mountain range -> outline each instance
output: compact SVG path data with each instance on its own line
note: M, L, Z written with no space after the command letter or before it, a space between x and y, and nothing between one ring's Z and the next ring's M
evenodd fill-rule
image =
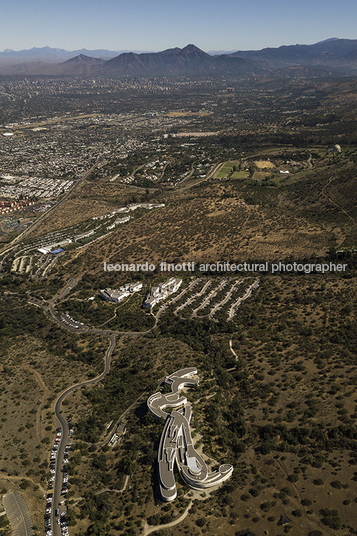
M53 49L49 47L17 52L6 50L0 54L0 73L4 75L81 76L115 78L123 76L161 76L216 77L233 76L242 78L266 76L297 77L357 75L357 40L353 40L332 38L312 45L292 45L275 48L267 48L257 51L239 51L227 54L211 55L191 44L181 49L176 47L160 52L139 53L135 52L124 52L120 53L104 50L88 51L84 50L72 52L72 57L63 61L71 53L62 49ZM16 63L9 60L16 55Z

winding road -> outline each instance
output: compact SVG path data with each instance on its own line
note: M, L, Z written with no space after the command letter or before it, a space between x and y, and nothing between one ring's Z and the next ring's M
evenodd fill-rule
M108 338L109 344L104 357L104 368L103 372L94 378L73 385L65 390L59 395L54 403L54 417L57 429L61 429L61 436L56 458L55 473L51 517L52 532L53 536L61 536L61 526L57 523L58 517L54 514L61 505L62 471L64 466L63 463L65 448L69 441L69 428L65 417L61 412L62 403L71 393L80 388L98 383L110 372L111 358L116 345L117 336L124 334L128 336L141 336L149 333L156 328L161 315L167 307L163 307L154 315L155 323L149 330L138 332L114 331L88 327L84 325L79 328L75 328L69 324L65 324L56 314L55 307L57 300L63 299L77 284L81 278L71 278L63 288L50 300L39 299L34 297L29 297L28 302L42 309L47 317L69 331L76 334L91 333L103 336ZM116 424L115 429L119 423L123 420L136 404L141 397L150 393L142 393L142 395L125 411ZM180 518L165 526L172 526L178 523L186 517L189 507L186 511ZM159 528L157 527L146 527L145 534L149 534ZM189 285L189 288L193 287L196 282L196 280ZM101 444L107 443L109 438L106 438ZM206 289L208 285L203 286Z
M116 337L115 333L110 335L106 335L109 339L110 343L105 355L105 364L104 371L98 376L94 378L74 385L65 390L56 400L54 409L55 415L56 426L62 429L61 440L59 446L56 459L55 478L53 493L52 514L51 513L52 523L52 531L54 536L61 534L60 526L57 525L55 513L56 508L60 505L60 501L62 484L62 461L64 457L65 447L69 440L68 426L66 420L61 412L62 401L71 393L76 390L88 385L92 385L100 381L109 373L111 357L116 344Z
M86 386L95 384L102 380L110 371L111 357L116 346L116 339L118 335L123 334L130 336L139 336L150 333L157 326L159 319L159 314L155 319L155 323L153 327L146 331L142 332L123 332L90 328L87 325L77 329L68 324L64 324L62 320L57 317L54 307L57 300L62 299L76 286L80 279L78 278L71 278L62 290L50 300L42 300L32 297L28 298L28 303L41 308L45 314L62 327L73 333L94 333L108 338L109 344L104 357L104 369L102 373L96 377L73 385L62 392L54 403L54 416L56 427L61 429L61 438L57 452L56 460L51 519L52 530L53 536L61 536L61 529L57 522L57 518L55 514L56 509L61 505L62 473L65 448L69 440L69 431L67 422L61 411L62 404L66 397L76 390ZM124 413L117 422L121 422L137 402L136 400ZM104 440L103 445L108 441Z

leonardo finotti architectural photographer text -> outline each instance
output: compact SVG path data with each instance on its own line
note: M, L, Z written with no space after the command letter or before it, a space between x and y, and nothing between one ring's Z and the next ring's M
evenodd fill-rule
M157 265L149 262L139 263L121 263L111 264L104 262L104 271L113 272L111 271L122 272L152 272L156 271L165 272L193 272L197 270L201 272L219 272L223 273L246 272L277 273L291 273L298 272L308 274L315 272L318 273L345 272L347 268L348 264L324 263L300 263L298 262L286 263L280 262L274 263L265 262L263 263L249 263L245 262L241 263L217 262L213 263L199 263L191 262L173 263L161 262Z

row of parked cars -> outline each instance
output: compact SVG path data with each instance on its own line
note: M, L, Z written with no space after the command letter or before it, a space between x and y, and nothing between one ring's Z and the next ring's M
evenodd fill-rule
M61 428L57 428L55 441L50 456L50 466L49 470L51 475L48 484L48 492L47 496L45 514L45 530L46 536L52 536L52 530L51 519L53 504L53 494L51 490L53 490L54 486L56 467L56 462L58 450L62 435ZM62 462L63 466L63 477L61 494L64 495L68 492L68 474L66 469L66 465L69 461L69 455L70 445L66 445ZM60 509L56 507L55 516L58 517L57 523L61 525L62 536L68 536L68 529L65 517L67 513L60 514ZM67 419L69 428L71 426L70 419Z
M65 495L67 493L68 489L68 474L65 466L69 461L69 455L70 445L66 445L63 460L63 466L64 464L62 479L62 484L61 495ZM73 433L73 427L71 423L71 418L67 416L67 423L69 431L69 432L70 437Z
M62 513L60 517L57 522L61 525L61 530L62 536L69 536L67 523L66 520L66 513Z
M47 496L47 501L45 515L45 528L46 536L52 536L51 515L52 510L52 506L53 496L50 492Z
M49 470L51 475L48 484L48 490L52 490L54 486L55 472L57 453L59 445L61 438L61 428L57 428L56 434L56 438L50 455L50 465ZM46 536L52 536L52 531L51 518L52 510L53 496L52 492L48 492L47 497L45 515L45 528Z
M68 490L68 475L66 465L69 461L69 451L71 446L66 444L63 458L63 462L62 484L61 495L65 495ZM66 513L62 513L59 519L58 519L57 523L61 525L61 532L62 536L69 536L67 523L66 520ZM69 429L70 435L74 434L73 433L73 428L71 424L71 420L70 417L67 417L67 422Z
M56 437L50 456L50 466L49 470L51 474L48 484L48 490L52 490L54 485L55 475L55 470L57 454L58 449L61 438L61 430L59 427L57 430Z

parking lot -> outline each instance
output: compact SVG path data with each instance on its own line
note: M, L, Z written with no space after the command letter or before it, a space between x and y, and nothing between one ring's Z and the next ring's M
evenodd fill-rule
M3 502L6 512L6 514L10 522L13 533L13 536L30 536L35 533L32 529L33 523L27 506L22 496L19 492L15 492L9 491L3 498Z

